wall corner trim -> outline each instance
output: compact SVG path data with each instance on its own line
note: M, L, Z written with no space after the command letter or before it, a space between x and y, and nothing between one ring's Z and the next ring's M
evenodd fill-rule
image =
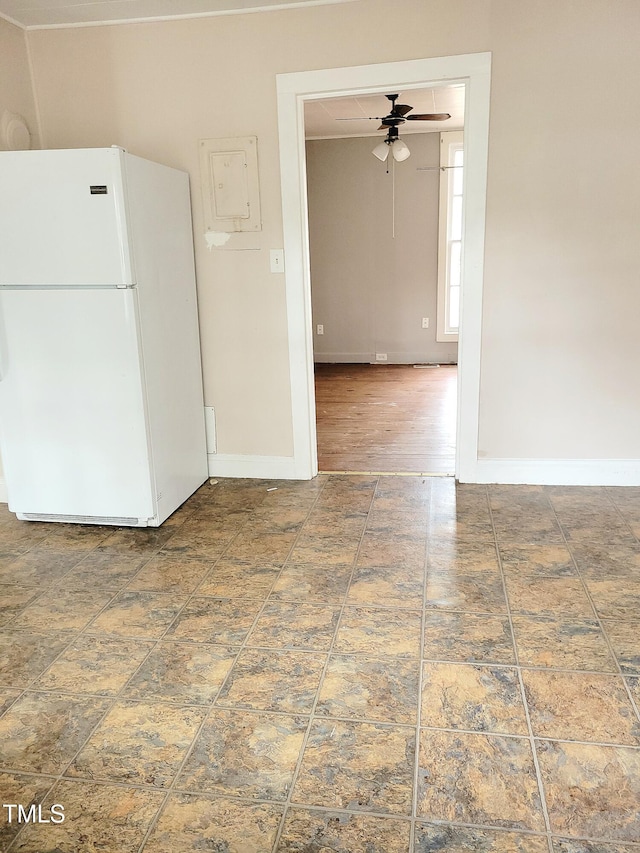
M26 30L27 29L24 24L13 18L5 13L0 11L0 18L22 30Z
M461 480L465 482L512 484L585 486L640 486L640 459L562 459L486 458L477 460L473 479Z

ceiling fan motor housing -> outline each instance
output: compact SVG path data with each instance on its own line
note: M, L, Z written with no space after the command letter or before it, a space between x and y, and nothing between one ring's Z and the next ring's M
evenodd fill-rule
M384 141L390 145L394 142L399 138L399 134L397 126L389 127L387 136Z

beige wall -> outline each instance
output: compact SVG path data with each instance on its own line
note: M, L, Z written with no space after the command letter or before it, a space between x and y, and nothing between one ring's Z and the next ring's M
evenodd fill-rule
M315 361L346 362L375 362L375 353L387 353L389 363L456 362L457 343L436 343L437 277L440 133L404 134L412 156L408 160L393 167L376 159L371 152L380 139L371 137L307 142L307 164L311 277L314 331L319 322L325 327L323 336L314 335ZM422 317L430 318L429 329L421 329ZM395 230L393 221L394 197L392 186L395 170ZM435 171L416 172L419 167L432 167Z
M0 116L4 110L21 115L26 121L32 136L32 147L39 147L39 141L34 99L28 59L26 35L23 30L0 18Z
M480 454L491 457L592 458L640 457L640 412L637 372L640 356L638 271L640 267L640 173L633 160L640 147L639 53L640 5L634 0L433 0L363 0L342 5L185 21L29 32L45 147L121 144L133 152L190 170L192 178L206 401L216 407L220 452L287 456L292 450L285 297L282 276L270 275L268 249L282 245L275 82L276 73L491 50L493 59L480 412ZM203 239L197 148L198 138L257 134L264 228L254 242L259 251L208 252Z
M32 138L32 147L39 147L39 141L34 98L29 67L26 38L23 30L0 18L0 117L5 110L22 116L28 125ZM4 500L4 491L2 463L0 459L0 500Z

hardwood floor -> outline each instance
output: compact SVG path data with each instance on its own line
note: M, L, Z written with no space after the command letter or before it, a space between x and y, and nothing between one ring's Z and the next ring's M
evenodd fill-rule
M415 368L411 365L315 364L316 407L319 471L351 471L447 474L454 474L457 391L457 366L451 365L429 368Z

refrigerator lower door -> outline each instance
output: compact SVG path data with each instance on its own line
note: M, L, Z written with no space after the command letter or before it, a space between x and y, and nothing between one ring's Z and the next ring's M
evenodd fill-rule
M0 419L2 458L11 510L24 519L131 525L154 524L155 507L152 466L149 449L137 328L136 291L112 289L65 290L5 289L0 292Z

